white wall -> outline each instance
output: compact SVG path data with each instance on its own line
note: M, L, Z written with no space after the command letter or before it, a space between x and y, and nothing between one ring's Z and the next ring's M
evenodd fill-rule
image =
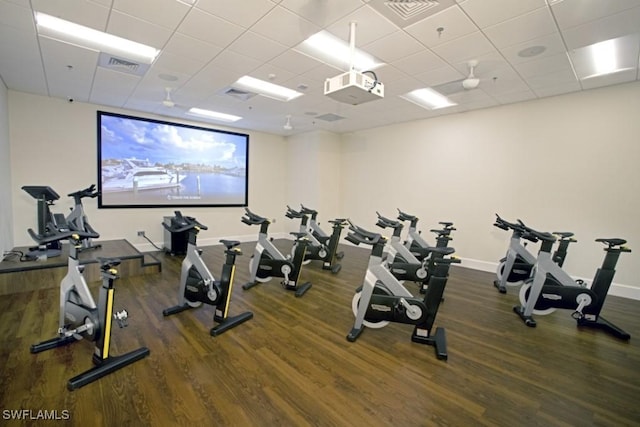
M317 131L308 133L295 135L288 138L289 144L289 154L286 162L289 176L287 192L288 196L287 202L294 210L299 210L301 204L318 211L318 219L323 230L329 234L331 228L327 221L345 216L340 203L340 194L342 190L340 153L340 135L325 131ZM298 229L299 222L295 222L296 227L291 228L292 231Z
M97 136L96 113L97 109L158 119L162 118L88 104L44 97L9 90L11 170L14 221L13 236L16 246L33 245L26 231L30 227L35 229L37 224L36 201L20 188L24 185L48 185L62 196L51 211L68 213L74 201L67 194L97 182ZM281 166L287 155L288 144L283 137L256 132L246 132L250 134L249 173L249 204L251 209L264 216L283 218L287 199L284 189L287 184L287 168ZM164 242L163 216L172 216L174 208L128 209L97 209L97 200L84 199L83 203L91 225L100 233L103 240L125 238L142 250L151 250L152 246L136 234L138 230L144 230L150 239L160 245ZM195 217L210 228L199 235L199 244L217 244L220 237L256 240L258 232L257 227L250 227L240 222L244 208L181 208L183 213ZM274 235L284 230L283 221L279 221L269 229ZM188 124L224 129L219 126L183 121Z
M0 199L2 202L0 204L0 249L2 252L10 250L14 247L13 229L12 198L12 191L10 153L9 120L8 101L8 90L0 77Z
M640 119L640 82L633 83L511 105L379 128L343 135L342 168L343 208L358 224L375 232L376 209L387 216L395 216L398 208L419 216L425 234L441 220L453 220L458 228L453 244L467 266L492 269L506 251L509 234L492 226L495 212L509 220L521 219L534 228L546 231L573 231L579 241L570 250L565 267L573 275L591 279L604 254L602 244L593 241L599 237L619 237L627 239L634 253L621 255L615 280L617 294L640 297L640 225L640 200L636 186L640 183Z

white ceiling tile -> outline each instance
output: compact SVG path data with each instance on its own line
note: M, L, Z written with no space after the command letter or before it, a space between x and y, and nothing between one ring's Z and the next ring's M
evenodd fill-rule
M296 46L303 41L320 30L320 27L280 6L277 6L255 24L251 29L255 32L263 36L276 41L288 47Z
M189 11L190 7L183 3L173 0L113 0L113 9L148 22L167 28L172 29L176 27Z
M554 33L549 35L524 42L519 44L513 45L499 49L506 60L513 64L517 64L549 56L553 56L565 52L565 48L563 40L559 33ZM527 56L520 56L520 52L534 47L543 47L544 51L537 55L531 57Z
M32 0L33 10L45 13L59 18L102 31L106 31L107 23L109 15L109 8L98 4L81 0Z
M166 28L147 22L126 14L116 11L112 11L109 21L107 32L121 37L159 49L163 47L170 38L172 31Z
M296 76L296 74L283 69L276 66L271 63L267 63L263 65L252 71L251 76L256 78L276 84L291 88L296 90L297 83L292 84L288 81Z
M288 49L287 47L277 42L250 31L246 31L228 47L232 51L263 61L268 61L276 57Z
M398 28L367 5L358 9L327 27L327 30L339 38L346 41L350 41L351 22L356 22L355 39L356 47L360 48L378 39L396 32Z
M415 75L423 73L427 71L443 67L447 64L438 56L429 50L426 49L419 52L392 62L391 65L401 70L410 75Z
M361 47L363 50L372 55L387 63L392 62L404 57L412 55L425 49L423 45L403 31L397 31L393 33Z
M244 32L243 28L235 24L229 22L197 9L193 8L188 14L177 29L179 32L192 37L224 48Z
M521 43L557 32L557 29L552 16L548 8L541 8L536 10L489 27L485 28L484 32L489 39L495 46L499 48Z
M168 74L172 74L179 73L187 75L192 75L197 73L205 64L205 62L168 52L164 50L155 61L152 67L157 69L161 68L167 70Z
M568 49L574 49L596 43L596 42L619 37L628 34L640 32L640 6L623 12L581 25L563 31L564 38Z
M176 32L167 43L162 50L171 53L186 57L192 59L204 62L208 62L219 53L222 51L222 47L200 40L178 32Z
M570 84L563 84L561 83L555 86L551 86L545 87L538 89L534 89L534 93L539 97L544 97L555 96L577 91L582 90L578 82Z
M518 73L528 80L530 78L558 71L572 71L572 66L566 54L564 52L556 55L544 57L523 63L515 64L514 67Z
M460 37L478 31L478 27L469 19L459 6L454 6L405 28L406 31L427 47L432 48Z
M452 41L435 47L432 50L438 55L446 61L453 64L473 59L485 54L495 51L494 47L481 32L477 32L458 38Z
M446 64L445 66L435 69L420 73L415 76L416 78L425 83L426 86L431 87L446 83L452 81L462 79L466 77L466 75L462 73L452 66Z
M321 1L283 0L280 4L284 7L321 27L329 25L348 14L363 6L362 2L359 0Z
M543 73L532 76L527 79L527 83L530 88L535 91L549 87L557 87L563 85L580 85L571 69L562 69L552 72Z
M545 0L519 0L515 1L493 0L467 0L459 5L477 26L484 28L505 21L534 10L546 6Z
M508 104L526 101L538 98L532 91L526 89L526 91L506 93L502 93L493 95L494 98L501 104Z
M210 62L210 65L218 67L238 73L238 77L249 73L260 66L261 62L253 58L239 54L229 50L224 50Z
M202 10L245 28L249 28L271 10L275 6L273 2L268 0L200 0L196 3L195 7Z
M12 27L4 26L0 26L0 70L0 77L4 82L8 88L21 91L47 95L47 88L41 56L38 47L36 36L30 32L16 29Z
M26 31L35 32L34 16L30 8L19 5L15 3L4 2L0 2L0 25L7 26Z
M607 1L595 0L563 0L563 1L553 4L551 8L560 28L565 29L569 28L603 18L631 8L638 7L640 4L639 0L611 0Z
M272 60L269 63L288 71L301 74L319 66L322 63L309 56L294 50L288 50Z
M133 91L140 80L140 77L129 74L103 68L104 67L97 67L93 83L90 93L89 102L97 104L123 107L129 96Z
M73 98L79 101L88 102L89 95L93 78L96 68L99 52L41 37L40 43L49 91L49 95L53 97Z

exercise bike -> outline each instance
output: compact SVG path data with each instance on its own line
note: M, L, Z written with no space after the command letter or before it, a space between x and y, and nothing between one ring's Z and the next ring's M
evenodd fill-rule
M284 289L295 292L295 297L302 297L313 285L309 282L300 284L299 279L305 257L306 250L309 242L304 233L291 233L295 238L294 244L296 248L292 258L285 257L273 244L268 236L268 228L271 223L268 219L252 213L249 209L245 207L245 213L240 221L248 225L260 225L260 230L254 252L249 262L250 276L250 281L243 285L243 289L247 290L261 283L269 282L273 276L283 278L282 285Z
M434 262L429 264L430 258L417 259L414 255L401 241L401 237L403 226L401 222L387 218L376 212L378 219L376 225L384 229L389 228L393 229L393 233L391 238L385 247L386 265L396 279L400 281L409 280L419 284L421 293L425 293L431 276L429 268L431 264L431 268L435 268ZM439 248L437 252L431 251L430 257L436 258L452 254L455 250L449 247Z
M83 239L100 237L90 226L85 230L58 230L52 224L48 226L50 233L46 236L35 233L32 229L27 230L32 238L41 245L56 241L69 240L68 272L60 284L60 304L58 336L31 346L31 353L37 353L70 344L85 338L95 343L92 361L95 366L87 371L70 379L67 384L68 390L75 390L143 358L150 354L149 348L143 347L120 356L110 356L110 350L112 326L114 319L120 328L127 326L128 314L126 310L114 311L113 307L115 290L114 283L118 276L116 266L120 264L120 260L114 259L99 258L102 283L99 292L98 304L96 305L83 275L84 267L79 263L78 254Z
M96 185L92 183L92 185L84 189L68 194L68 196L74 198L74 206L65 220L68 225L76 230L86 230L88 225L89 225L88 220L83 208L82 199L86 197L93 198L97 197L100 193L96 189ZM82 246L81 250L94 249L101 248L100 244L93 245L92 238L87 238L82 241Z
M182 215L180 211L176 211L170 226L163 222L163 226L171 233L177 233L188 232L188 241L186 255L182 263L179 290L179 300L178 305L163 310L163 315L167 316L179 313L186 310L199 307L204 303L215 307L213 320L219 324L209 330L212 336L217 336L253 317L253 312L246 312L232 317L228 317L230 301L232 294L236 256L243 254L238 246L241 242L229 240L219 240L226 248L225 253L226 257L222 269L220 280L216 281L202 259L196 242L199 231L209 229L192 217Z
M527 242L522 242L523 239L536 243L538 240L535 236L527 232L525 227L521 222L515 223L508 222L496 214L496 219L493 225L506 231L512 230L509 247L505 257L500 260L496 272L496 280L494 280L494 285L500 293L507 293L507 286L519 286L525 281L533 277L534 268L536 261L536 256L527 249ZM558 236L558 245L556 250L553 255L553 260L558 266L562 267L566 257L569 244L578 241L572 238L574 234L570 232L554 232L553 234Z
M37 235L42 236L46 236L50 235L57 236L57 234L51 234L48 229L49 224L55 224L55 219L50 208L60 196L50 186L23 186L22 189L37 200ZM42 261L61 255L61 245L60 240L52 240L34 247L30 248L26 256L26 259Z
M303 209L296 211L287 205L286 217L292 219L301 219L299 232L304 234L309 241L306 252L304 264L307 264L314 260L322 261L322 268L336 274L340 271L342 266L336 261L343 258L344 253L337 250L342 230L347 224L345 219L337 219L329 221L333 226L333 230L330 237L323 233L318 233L319 227L314 228L309 225L309 215L311 215L314 223L317 212L309 209L301 205ZM291 252L295 252L296 248L294 245Z
M407 236L405 243L406 247L412 252L417 259L421 260L428 257L431 253L431 250L434 246L429 245L417 229L417 224L419 220L417 216L411 215L398 209L398 219L401 221L409 221L410 223ZM436 243L435 248L448 247L449 242L453 239L451 233L457 229L453 226L453 222L448 222L444 221L439 223L443 227L440 229L431 229L430 231L436 234Z
M393 276L382 260L387 239L379 234L370 232L351 224L346 239L356 245L363 244L372 246L370 257L363 284L357 289L352 301L352 307L355 317L354 326L346 337L349 342L355 342L365 328L382 328L391 322L415 325L411 338L412 342L434 346L437 359L448 359L445 328L437 327L433 335L432 331L434 322L444 291L448 277L449 268L452 263L460 263L459 259L443 256L434 261L434 268L430 283L423 298L416 298ZM435 248L434 251L441 252L443 248Z
M575 281L559 266L552 260L551 251L556 239L551 233L540 232L524 225L527 232L539 239L541 244L537 259L533 280L526 283L521 287L520 294L521 305L513 308L514 312L530 327L536 327L536 322L533 318L533 314L548 314L559 308L573 310L571 315L577 322L578 326L602 329L620 339L629 340L630 334L603 318L600 314L615 273L615 267L621 253L632 251L624 246L627 240L616 238L600 238L595 240L604 244L606 253L601 267L597 269L590 289L581 281Z

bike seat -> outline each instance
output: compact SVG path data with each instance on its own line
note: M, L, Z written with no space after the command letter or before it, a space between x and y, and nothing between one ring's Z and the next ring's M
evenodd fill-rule
M120 264L121 262L122 261L118 258L108 258L98 257L97 260L99 261L101 270L106 271Z
M455 248L451 247L430 247L428 252L444 255L449 255L454 253L455 252Z
M574 236L574 233L572 232L561 232L555 231L552 233L558 236L562 239L564 239L569 238Z
M234 247L238 246L240 243L240 241L235 240L231 240L221 239L220 241L227 249L231 249Z
M594 241L599 242L600 242L608 244L610 246L620 246L626 244L627 242L626 240L619 238L599 238Z
M297 239L295 240L299 240L306 236L306 233L300 232L290 232L290 234L294 236Z

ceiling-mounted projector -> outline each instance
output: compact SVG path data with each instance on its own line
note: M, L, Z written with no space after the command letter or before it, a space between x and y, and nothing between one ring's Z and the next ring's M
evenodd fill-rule
M350 22L350 50L351 54L349 71L334 77L325 79L324 94L337 101L355 105L384 98L384 85L379 81L373 71L366 71L362 72L356 71L354 66L355 50L355 34L356 22Z
M324 90L324 94L339 102L347 103L352 105L356 105L375 100L384 98L384 85L376 79L365 74L355 70L351 70L335 77L326 79Z

